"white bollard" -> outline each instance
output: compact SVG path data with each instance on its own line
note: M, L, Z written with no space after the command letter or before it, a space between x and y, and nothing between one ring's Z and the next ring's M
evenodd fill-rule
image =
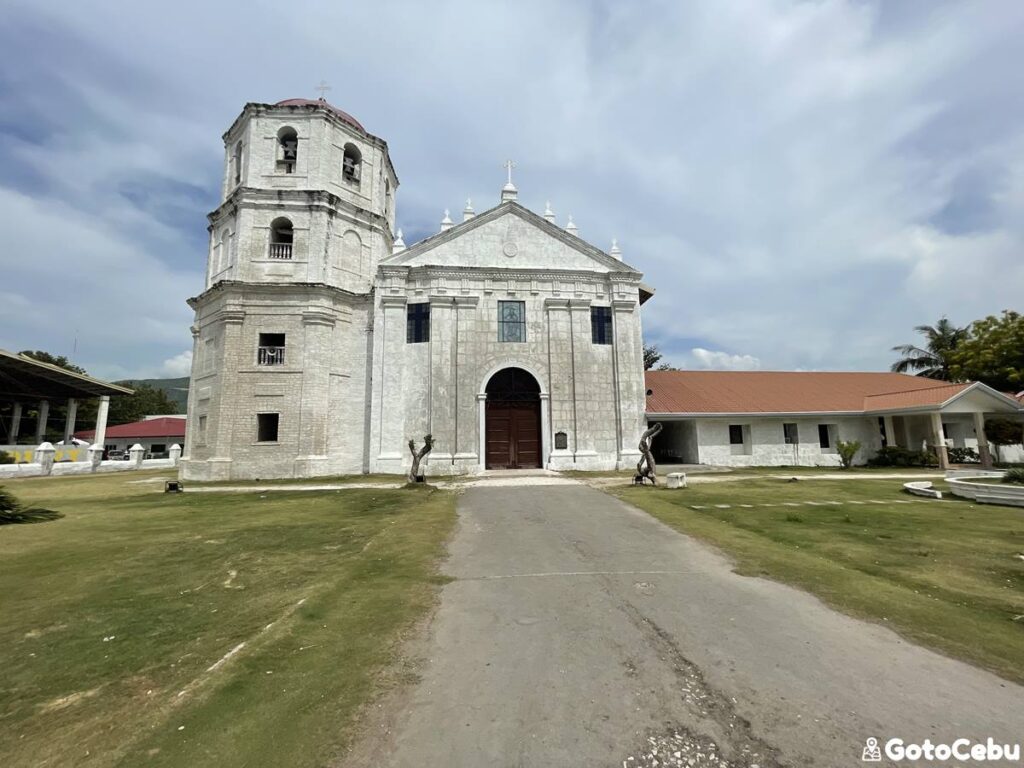
M47 476L51 474L53 468L55 453L55 447L49 442L43 442L35 449L34 456L35 463L39 464L41 468L41 474Z
M103 459L104 447L97 443L93 443L87 450L90 467L90 472L97 472Z
M182 453L182 449L180 445L174 443L169 450L169 457L172 461L174 466L177 466Z
M136 443L130 449L130 462L133 469L140 469L145 456L145 450L140 444Z

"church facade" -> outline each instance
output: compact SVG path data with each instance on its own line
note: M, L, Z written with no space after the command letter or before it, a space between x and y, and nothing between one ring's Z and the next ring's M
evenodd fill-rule
M384 141L368 133L355 119L322 100L291 99L275 104L248 104L224 136L225 164L221 205L209 216L211 236L205 290L189 302L195 312L194 345L183 478L202 480L298 477L366 472L405 473L412 462L408 442L431 434L434 446L426 461L426 475L475 473L487 469L616 469L635 464L644 420L645 391L640 306L652 293L641 284L641 273L623 262L616 246L606 253L580 238L574 226L558 227L549 209L540 215L520 205L510 174L497 205L477 214L468 203L458 224L446 214L438 233L406 248L395 224L395 194L399 183Z

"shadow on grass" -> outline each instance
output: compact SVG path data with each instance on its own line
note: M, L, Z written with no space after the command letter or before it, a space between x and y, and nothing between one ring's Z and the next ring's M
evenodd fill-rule
M41 508L20 508L16 510L0 512L0 526L11 524L27 524L47 522L63 518L64 514L60 512Z

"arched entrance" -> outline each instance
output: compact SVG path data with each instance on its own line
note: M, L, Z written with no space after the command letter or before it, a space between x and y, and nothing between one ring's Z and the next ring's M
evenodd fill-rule
M541 390L539 384L532 374L520 368L510 367L493 374L486 386L485 437L486 469L520 469L541 467L542 442L541 437Z

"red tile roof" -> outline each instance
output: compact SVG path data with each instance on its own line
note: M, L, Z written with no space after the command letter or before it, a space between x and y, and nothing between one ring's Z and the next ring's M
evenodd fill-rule
M891 410L934 405L940 405L955 395L971 386L971 384L949 384L944 386L927 389L871 395L866 396L864 402L864 410L869 411Z
M178 438L184 439L185 434L186 418L162 417L109 427L106 431L106 438L153 438L157 437ZM75 432L75 437L82 439L92 439L95 435L95 429Z
M354 117L322 99L312 100L314 99L295 98L284 100L277 102L276 106L295 106L299 107L308 106L312 106L321 107L333 113L344 122L356 128L362 133L366 133L365 129Z
M646 371L647 413L731 414L736 413L858 413L870 410L938 405L969 386L896 373L868 372L746 372L724 371Z

